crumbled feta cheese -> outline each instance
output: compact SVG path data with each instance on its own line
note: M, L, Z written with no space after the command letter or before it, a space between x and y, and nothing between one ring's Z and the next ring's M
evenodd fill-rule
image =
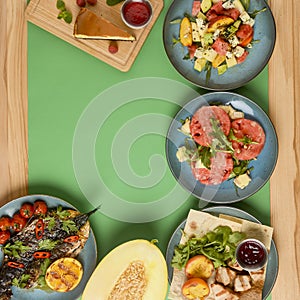
M238 111L234 109L231 105L220 105L219 107L221 108L229 115L230 119L235 120L235 119L244 118L244 113L242 111Z
M234 180L234 184L238 187L242 189L243 189L251 182L251 178L246 173L241 175L240 175L235 178Z
M241 13L239 17L242 21L243 22L247 22L250 18L249 14L245 11L242 13Z
M195 57L198 58L202 58L203 56L204 49L202 47L198 47L200 48L197 48L194 54Z
M202 29L203 30L205 28L206 24L205 20L198 18L196 20L197 25L200 30Z
M212 37L214 41L215 40L219 37L221 31L218 29L216 29L216 30L213 35Z
M176 156L179 162L183 162L187 160L188 158L189 160L189 157L186 152L186 150L187 150L185 146L181 146L183 147L179 147L176 153Z
M230 0L228 1L227 1L222 4L222 6L224 9L228 9L235 8L235 6L231 0Z
M229 42L233 48L237 46L239 44L239 40L236 35L232 35L231 38L230 36L228 40Z
M242 23L247 24L251 26L252 28L254 26L255 22L255 20L251 18L247 20Z
M200 159L196 161L195 168L206 168L204 164L202 163L201 159Z
M185 123L182 125L181 130L181 131L187 135L191 134L190 133L190 119L188 118L186 118Z
M200 42L200 38L201 40L197 24L195 22L191 22L192 28L192 38L193 42Z
M245 50L243 47L239 46L237 46L234 50L233 48L233 53L236 57L240 57L244 54Z
M230 59L231 58L233 57L233 53L229 51L226 52L226 57Z

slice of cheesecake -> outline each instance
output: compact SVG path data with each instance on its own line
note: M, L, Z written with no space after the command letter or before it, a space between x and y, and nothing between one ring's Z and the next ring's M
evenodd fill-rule
M135 37L126 31L120 28L113 24L109 21L102 17L97 15L91 11L85 8L81 8L81 9L76 19L74 26L74 37L82 39L96 39L115 40L119 40L134 41Z

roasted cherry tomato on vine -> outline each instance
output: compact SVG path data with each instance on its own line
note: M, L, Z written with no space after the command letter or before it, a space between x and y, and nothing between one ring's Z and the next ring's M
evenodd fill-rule
M17 232L21 231L25 226L27 222L27 219L23 218L25 217L22 217L20 213L17 213L13 216L12 221L12 229Z
M78 241L79 240L79 236L77 235L72 235L74 236L70 236L64 239L64 242L68 243L72 243Z
M41 239L43 235L44 231L44 223L42 219L39 219L36 224L35 229L36 238L39 239Z
M27 219L29 219L33 214L33 205L30 203L26 203L22 204L22 205L20 209L20 212L21 216Z
M36 200L34 203L33 208L35 216L36 215L42 214L46 214L48 209L47 204L42 200Z
M33 254L34 258L39 259L43 259L50 258L51 254L50 252L44 251L38 251Z
M0 231L0 244L2 245L6 243L6 242L10 237L10 231L8 230L4 230L6 231Z
M9 230L12 224L12 221L10 217L3 216L5 217L1 217L0 220L0 230L5 231L5 230Z
M24 264L16 262L11 261L7 263L8 266L14 268L24 268Z

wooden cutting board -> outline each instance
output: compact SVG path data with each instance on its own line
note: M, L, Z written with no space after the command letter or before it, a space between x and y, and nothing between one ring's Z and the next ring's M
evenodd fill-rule
M86 5L86 7L98 15L102 16L118 26L126 30L131 33L136 37L136 41L118 41L119 51L115 54L109 53L108 48L110 42L106 40L89 40L77 39L73 37L73 30L76 17L80 9L77 5L75 0L64 0L67 9L72 13L73 17L72 21L69 25L63 20L57 18L59 11L56 7L56 0L31 0L26 10L27 20L88 53L110 65L124 72L129 70L133 63L159 15L163 7L163 0L150 0L153 7L153 17L149 25L142 29L134 30L127 27L121 20L120 11L122 3L120 3L114 6L109 6L106 4L106 0L98 0L96 6Z

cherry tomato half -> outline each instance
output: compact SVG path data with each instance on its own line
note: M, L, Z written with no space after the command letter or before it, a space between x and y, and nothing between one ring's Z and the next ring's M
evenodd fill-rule
M33 208L35 216L36 215L42 214L46 214L48 210L47 203L46 205L45 201L41 200L36 200L34 203Z
M1 245L5 244L10 237L10 231L8 230L4 230L6 231L0 231L0 243Z
M10 217L8 217L4 216L0 218L0 230L2 231L9 230L12 224L12 221Z
M12 229L17 232L21 231L25 226L27 222L27 219L23 218L25 217L22 217L20 213L16 213L13 217L12 222Z
M28 219L33 215L33 211L34 209L32 204L30 203L23 203L20 209L20 212L21 216L27 219Z

